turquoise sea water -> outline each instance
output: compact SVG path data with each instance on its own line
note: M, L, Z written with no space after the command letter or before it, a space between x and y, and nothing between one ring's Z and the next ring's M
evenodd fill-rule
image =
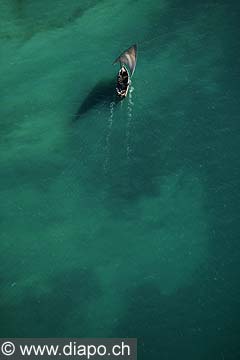
M55 0L38 2L31 0L0 0L0 77L1 81L0 132L0 230L0 337L138 337L140 359L233 360L240 358L239 289L239 149L239 3L235 1L124 0L120 2L107 0ZM129 97L119 104L114 97L114 81L118 69L111 64L121 51L134 43L138 43L138 62Z

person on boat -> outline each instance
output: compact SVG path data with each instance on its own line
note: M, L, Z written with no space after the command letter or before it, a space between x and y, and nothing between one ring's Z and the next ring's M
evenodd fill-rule
M129 78L128 73L125 67L123 65L118 74L118 86L119 84L121 88L124 88L128 86L129 84Z

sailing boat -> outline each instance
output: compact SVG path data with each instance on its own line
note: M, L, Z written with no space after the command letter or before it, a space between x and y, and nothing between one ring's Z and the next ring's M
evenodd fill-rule
M126 50L115 60L113 64L115 64L119 62L121 67L118 73L117 80L116 91L118 96L122 99L126 97L128 93L129 88L131 84L131 78L133 75L135 70L137 59L137 45L135 44L130 47Z

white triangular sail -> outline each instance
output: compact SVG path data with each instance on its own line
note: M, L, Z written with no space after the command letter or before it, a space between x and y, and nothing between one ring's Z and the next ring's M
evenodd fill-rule
M133 45L123 52L114 62L115 65L119 61L122 67L123 64L127 66L130 72L130 75L133 76L135 70L137 59L137 44Z

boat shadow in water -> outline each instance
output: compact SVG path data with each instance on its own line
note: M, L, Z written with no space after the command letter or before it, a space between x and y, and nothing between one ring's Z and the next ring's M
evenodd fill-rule
M103 104L108 105L113 101L120 101L120 97L117 97L115 88L116 86L116 81L113 79L109 79L107 80L103 80L101 81L96 84L85 98L78 109L74 116L73 121L77 121L78 120L88 112L92 109L98 106Z

